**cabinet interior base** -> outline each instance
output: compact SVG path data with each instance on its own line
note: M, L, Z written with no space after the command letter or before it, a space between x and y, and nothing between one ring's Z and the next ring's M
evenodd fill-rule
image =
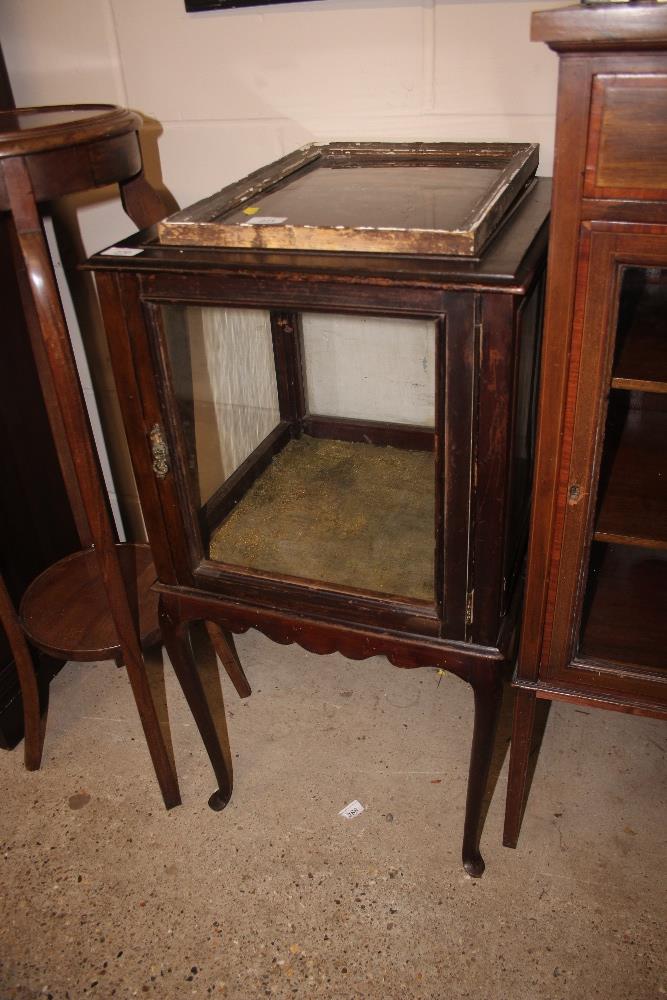
M225 563L364 590L425 600L434 600L435 496L434 454L428 452L354 442L313 438L305 435L289 443L256 480L231 513L210 535L210 558Z

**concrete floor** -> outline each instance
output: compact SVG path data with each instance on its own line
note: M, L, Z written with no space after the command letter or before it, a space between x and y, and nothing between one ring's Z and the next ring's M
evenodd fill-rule
M506 760L489 809L483 844L488 871L479 882L466 877L459 860L471 716L470 690L456 678L394 668L379 659L356 663L279 646L252 632L237 642L255 693L242 703L224 678L237 787L226 812L215 814L206 805L215 783L169 667L165 672L173 741L184 801L180 808L164 812L124 672L109 664L67 665L53 684L43 769L31 775L22 769L22 748L0 755L0 834L3 876L0 921L0 998L225 997L245 1000L263 997L516 1000L550 998L646 1000L665 995L665 728L656 721L556 705L551 712L517 851L501 847ZM356 798L366 809L356 820L341 819L337 811ZM217 686L211 662L204 663L209 685Z

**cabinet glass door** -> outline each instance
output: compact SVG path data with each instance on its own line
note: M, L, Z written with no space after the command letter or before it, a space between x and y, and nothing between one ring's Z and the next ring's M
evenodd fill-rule
M203 558L210 564L252 571L263 577L315 582L335 589L359 591L432 604L436 602L436 357L440 326L436 320L331 315L178 304L157 306L167 380L177 421L176 434L192 507L196 511Z
M579 651L583 658L667 672L667 268L625 265L619 273L614 346L607 389L608 400L601 451L590 560L583 599Z

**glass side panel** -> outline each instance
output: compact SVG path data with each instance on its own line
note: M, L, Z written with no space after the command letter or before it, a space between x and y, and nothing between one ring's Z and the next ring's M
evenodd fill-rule
M264 311L170 304L162 307L164 336L171 369L171 381L181 420L182 435L195 496L200 506L212 501L228 479L280 422L269 313Z
M344 316L332 314L303 313L302 318L305 370L309 409L313 413L380 421L386 421L434 427L435 342L433 321L424 320Z
M654 671L667 671L667 326L665 319L667 304L667 269L628 267L622 272L614 355L599 474L592 546L583 604L579 653L588 658Z
M433 603L436 548L434 424L436 323L432 322L275 314L219 307L161 306L172 387L180 416L181 441L193 487L205 557L220 564L254 570L264 575L315 581L335 588L393 595ZM293 409L295 397L305 400ZM280 412L292 414L281 422Z

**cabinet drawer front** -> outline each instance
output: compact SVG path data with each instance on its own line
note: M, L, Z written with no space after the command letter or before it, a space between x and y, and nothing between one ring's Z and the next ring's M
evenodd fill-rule
M600 74L594 77L584 194L588 197L648 200L667 200L667 74Z

